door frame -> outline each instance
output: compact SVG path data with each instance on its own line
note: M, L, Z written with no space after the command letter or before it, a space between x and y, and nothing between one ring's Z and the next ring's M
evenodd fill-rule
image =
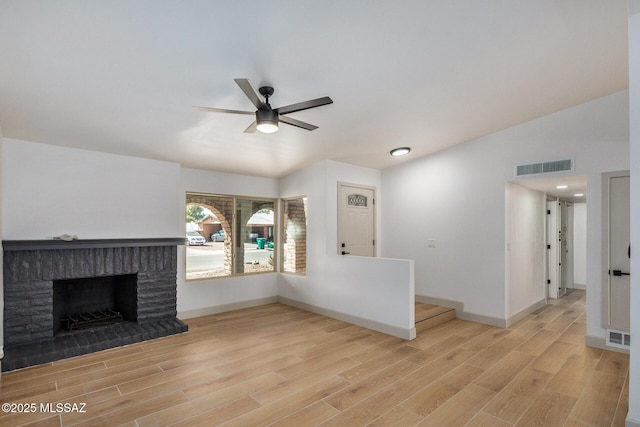
M341 255L340 230L341 191L341 187L345 186L365 189L373 191L373 204L372 208L373 212L373 228L372 233L374 242L373 249L373 257L378 257L379 255L378 251L377 224L377 205L376 201L377 197L377 188L374 186L365 185L342 181L337 181L337 193L336 197L337 203L337 209L336 216L337 222L336 239L336 254Z
M610 179L615 178L630 177L630 170L622 170L620 171L602 173L602 266L602 327L606 329L610 328L611 324L610 295L610 277L609 273L610 265Z

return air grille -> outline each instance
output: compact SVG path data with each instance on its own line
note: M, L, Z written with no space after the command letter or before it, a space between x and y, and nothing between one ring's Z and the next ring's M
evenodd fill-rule
M630 347L630 333L613 330L607 330L607 339L606 344L610 346L629 349Z
M573 171L573 163L571 159L564 159L566 160L561 160L519 165L516 166L516 176L523 176L536 175L550 173Z

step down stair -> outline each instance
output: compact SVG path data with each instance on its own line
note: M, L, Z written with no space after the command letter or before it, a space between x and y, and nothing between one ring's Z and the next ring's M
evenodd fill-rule
M424 331L451 320L455 319L456 317L455 309L452 308L423 303L415 303L415 325L417 333Z

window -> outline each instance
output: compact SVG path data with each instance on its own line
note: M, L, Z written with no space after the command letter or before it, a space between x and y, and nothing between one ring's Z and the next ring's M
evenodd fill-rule
M307 241L306 237L307 199L306 195L301 197L288 198L281 201L282 222L283 230L282 262L281 271L284 272L306 275L306 245Z
M186 193L186 280L193 280L254 273L274 272L275 246L275 199L266 199L195 193ZM198 235L203 239L199 239L193 233Z

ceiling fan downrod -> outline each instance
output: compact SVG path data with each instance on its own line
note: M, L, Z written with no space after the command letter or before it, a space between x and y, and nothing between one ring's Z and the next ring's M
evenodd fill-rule
M269 98L273 95L274 91L274 88L270 86L263 86L259 88L259 93L265 97L265 103L269 108L270 111L271 107L269 103Z

